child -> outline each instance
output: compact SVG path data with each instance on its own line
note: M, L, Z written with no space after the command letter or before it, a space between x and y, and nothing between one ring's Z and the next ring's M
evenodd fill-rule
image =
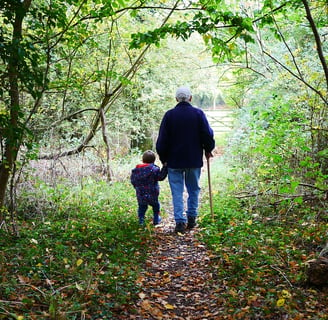
M156 225L160 223L161 219L159 215L160 209L160 204L158 199L159 193L159 185L158 181L161 181L165 179L167 175L167 168L165 164L162 169L154 164L156 157L154 152L149 150L143 153L142 160L143 164L138 164L132 171L130 179L132 184L136 190L136 194L138 203L138 214L139 222L142 226L144 224L145 214L149 204L153 210L153 224Z

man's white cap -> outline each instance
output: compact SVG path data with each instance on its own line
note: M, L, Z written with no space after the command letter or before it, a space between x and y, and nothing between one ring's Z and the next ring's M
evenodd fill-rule
M190 90L189 87L183 86L182 86L178 88L176 92L176 98L180 100L189 100L192 95Z

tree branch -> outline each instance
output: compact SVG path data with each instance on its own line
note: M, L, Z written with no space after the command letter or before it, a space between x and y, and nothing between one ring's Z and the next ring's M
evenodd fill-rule
M275 24L278 32L284 44L292 58L293 62L294 65L299 75L299 78L302 79L302 82L305 82L304 78L301 71L298 66L296 59L285 38L281 31L280 30L279 26L277 22L273 16L274 22Z
M318 94L325 104L328 104L328 102L327 100L320 91L315 88L299 76L283 64L269 53L267 51L263 50L263 53L269 57L278 64L284 69L288 72L293 76L299 80L309 88Z
M306 16L308 20L312 30L315 39L317 51L323 68L326 80L326 85L328 91L328 69L327 62L326 62L322 47L320 36L319 34L310 10L309 5L307 0L302 0L306 12Z
M82 113L89 111L99 112L100 111L96 108L85 108L87 109L80 110L69 115L54 122L53 121L52 125L49 127L52 128L56 126L60 123L64 121L69 120Z
M41 156L40 159L52 159L77 154L84 150L88 145L95 135L101 120L101 115L102 109L106 115L106 113L111 105L113 104L122 91L125 86L122 82L119 82L113 90L109 93L105 92L100 106L97 110L97 114L94 119L90 129L89 133L81 144L75 148L71 150L60 153L55 155L51 155ZM149 43L145 48L140 54L133 64L122 76L127 79L132 79L137 71L140 65L143 58L151 45ZM167 16L162 23L161 28L165 25L175 10L180 1L178 0Z

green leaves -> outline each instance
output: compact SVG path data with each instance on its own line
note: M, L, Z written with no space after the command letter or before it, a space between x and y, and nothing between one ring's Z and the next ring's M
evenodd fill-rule
M113 314L114 306L128 304L137 290L135 283L140 265L144 260L149 234L143 230L139 230L136 215L136 203L133 186L129 187L124 183L114 185L103 184L96 181L83 190L61 186L54 190L44 185L39 188L39 197L48 192L49 207L43 206L45 220L41 224L39 219L22 221L16 221L21 227L20 237L14 239L0 228L2 254L0 258L1 280L0 293L3 300L21 302L7 305L5 309L16 315L24 314L30 317L37 317L48 308L49 312L57 319L59 314L69 316L80 313L82 306L89 314ZM38 306L42 303L42 311ZM56 211L50 208L56 206Z
M306 277L306 261L317 255L317 246L322 247L325 243L324 237L326 225L326 221L316 221L314 208L306 208L301 198L295 198L294 205L284 203L276 209L280 215L275 216L273 207L266 209L264 207L248 208L243 199L238 206L234 199L221 193L213 198L215 219L202 219L202 224L204 231L202 238L213 250L212 265L219 279L224 279L218 287L220 294L225 303L220 311L224 314L233 313L231 319L238 317L247 318L258 317L293 316L297 317L300 313L304 316L313 314L315 308L317 313L322 315L327 312L326 307L322 302L326 299L324 291L315 290L303 285ZM221 185L222 181L213 180L213 185ZM296 188L298 182L292 182L289 187ZM312 303L303 303L309 299ZM307 308L310 304L314 308ZM314 301L322 301L318 304Z
M241 54L242 50L238 48L238 44L236 42L232 42L233 39L241 39L245 42L254 42L253 38L250 33L254 32L251 19L234 14L230 11L219 11L215 8L206 5L206 9L195 14L191 20L187 21L178 21L174 24L167 25L153 30L142 33L131 34L132 41L130 43L130 48L139 48L145 45L154 44L159 47L160 41L169 35L185 40L190 38L191 34L196 32L202 35L206 43L209 44L209 40L210 38L211 48L214 56L223 58L237 56Z

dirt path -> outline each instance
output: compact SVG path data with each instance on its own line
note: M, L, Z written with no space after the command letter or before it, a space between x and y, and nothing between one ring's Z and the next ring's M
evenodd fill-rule
M138 280L138 283L142 289L135 307L136 307L135 313L130 315L125 319L137 319L141 320L152 319L210 320L219 319L219 310L222 303L219 293L212 280L213 276L211 272L209 252L206 249L205 245L198 240L196 234L200 231L196 228L183 234L175 234L173 218L170 216L163 221L160 225L155 228L154 241L153 248L148 257L145 268Z

